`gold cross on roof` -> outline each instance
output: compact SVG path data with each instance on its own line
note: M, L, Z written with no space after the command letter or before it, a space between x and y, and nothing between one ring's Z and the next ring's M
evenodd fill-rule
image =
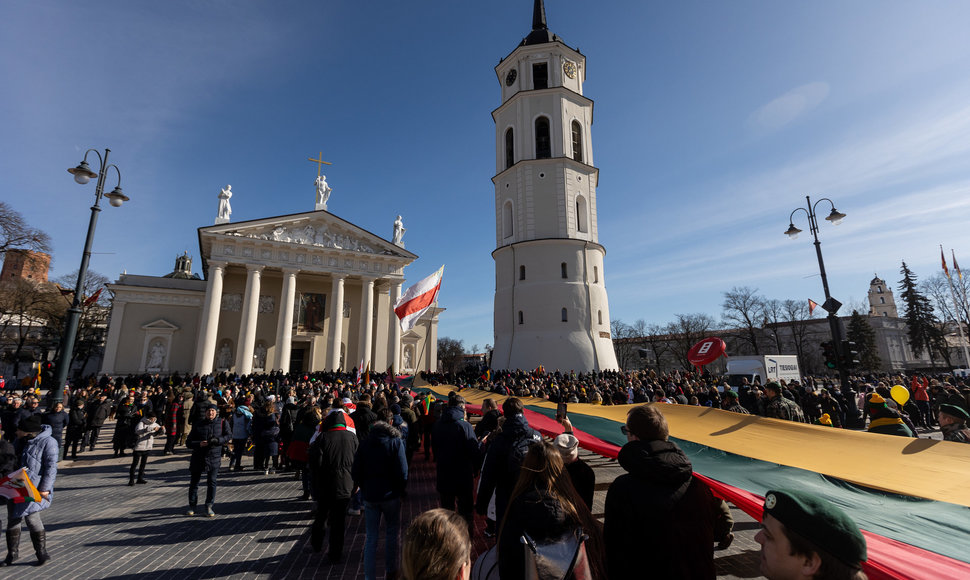
M322 150L319 154L317 159L312 158L312 157L307 160L314 162L318 164L318 178L322 173L322 164L332 165L332 162L322 161Z

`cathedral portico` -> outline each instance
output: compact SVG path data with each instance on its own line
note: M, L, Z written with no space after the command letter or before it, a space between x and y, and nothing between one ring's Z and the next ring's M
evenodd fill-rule
M329 213L321 210L236 223L227 222L200 228L198 233L205 280L184 280L175 292L187 295L198 305L193 320L167 328L175 338L155 341L148 351L128 352L121 336L147 324L166 319L171 308L143 305L133 308L132 303L147 299L150 285L161 278L124 276L113 286L118 306L114 312L110 335L118 337L105 362L106 372L131 372L145 366L149 350L164 360L170 369L208 374L222 371L245 374L277 370L302 372L355 367L361 363L381 372L391 365L401 371L401 332L392 304L400 297L405 267L418 258L401 244L386 240ZM172 356L162 348L184 349L187 338L192 354L187 358ZM432 363L425 368L433 368L437 348L422 346ZM412 340L432 339L433 331L420 331ZM404 228L395 224L395 236L399 237ZM165 296L152 302L169 302Z

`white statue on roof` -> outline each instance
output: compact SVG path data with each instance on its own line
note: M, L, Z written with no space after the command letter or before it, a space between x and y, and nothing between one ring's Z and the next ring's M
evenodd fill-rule
M327 205L332 189L327 183L325 175L321 174L315 179L316 195L316 201L315 210L327 210Z
M230 221L231 211L230 199L232 196L231 185L227 185L220 193L218 196L219 201L218 214L215 221L215 224L227 223Z

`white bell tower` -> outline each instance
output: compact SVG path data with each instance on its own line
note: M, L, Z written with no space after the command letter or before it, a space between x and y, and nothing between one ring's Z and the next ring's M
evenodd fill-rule
M585 57L547 29L543 0L534 0L533 27L529 35L495 69L502 91L502 104L492 113L496 126L496 173L495 177L496 249L492 254L496 268L493 369L529 369L543 365L547 370L580 371L618 368L610 334L610 320L604 270L605 248L598 243L596 189L599 169L594 168L590 132L593 116L593 101L584 96Z

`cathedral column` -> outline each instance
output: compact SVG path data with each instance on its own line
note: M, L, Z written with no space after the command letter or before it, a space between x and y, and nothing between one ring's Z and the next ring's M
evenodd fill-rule
M242 309L242 317L239 332L235 370L236 374L245 375L251 374L253 366L253 359L255 343L261 275L264 266L258 265L247 265L247 280Z
M401 330L400 321L396 314L393 312L395 304L400 300L402 284L401 282L396 282L392 284L390 291L390 305L391 313L389 318L390 332L390 338L392 353L391 363L395 372L401 372L400 360L401 354Z
M372 278L363 278L362 281L360 314L360 351L365 370L371 361L373 334L373 304L374 284L375 280Z
M340 367L340 350L343 328L344 275L333 274L332 287L330 296L331 300L331 309L330 332L331 348L328 360L329 368L334 371Z
M106 339L101 372L104 374L113 374L117 355L118 346L120 341L122 328L123 319L126 302L117 300L112 301L111 318L108 333Z
M284 278L278 324L276 343L276 363L273 368L289 372L291 353L294 308L296 288L296 278L299 270L283 269Z
M208 281L201 320L201 328L198 342L195 365L195 370L199 375L211 374L213 369L220 314L223 285L226 262L209 261Z

